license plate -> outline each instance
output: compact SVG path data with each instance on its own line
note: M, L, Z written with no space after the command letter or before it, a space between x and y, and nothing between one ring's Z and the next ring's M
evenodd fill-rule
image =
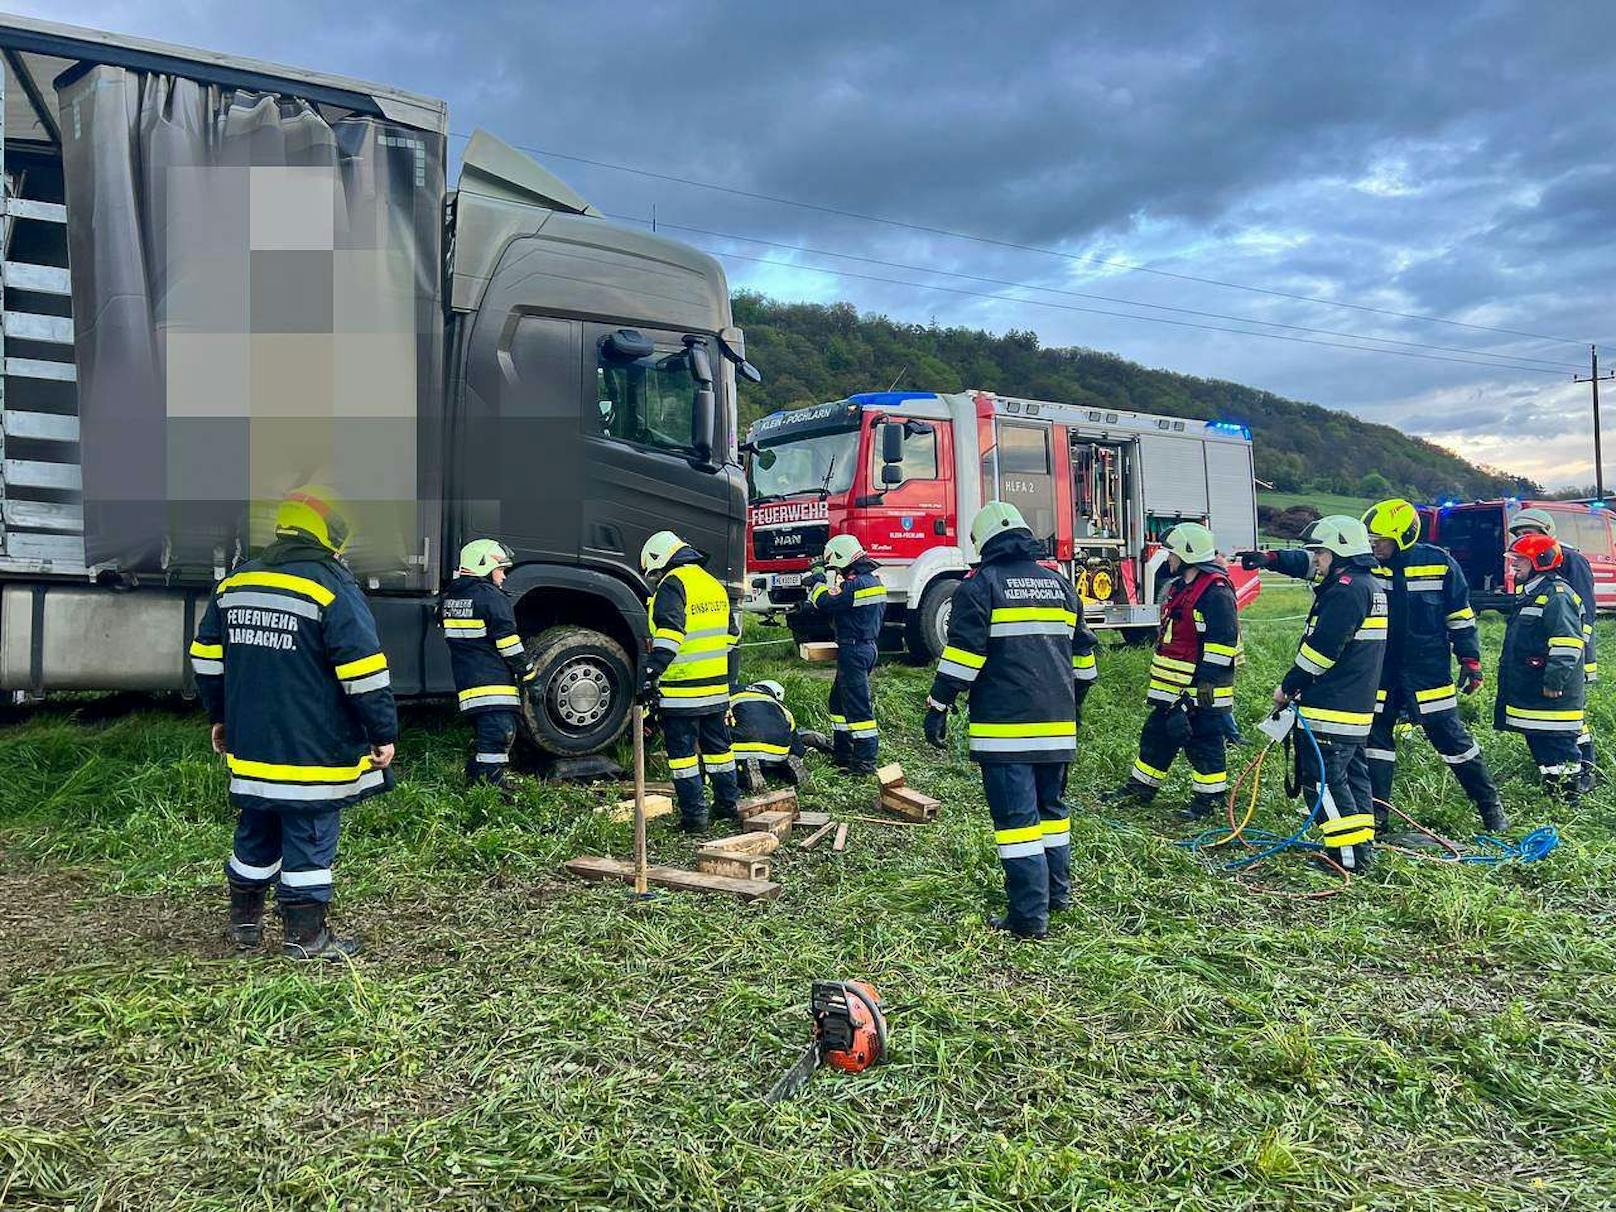
M800 586L802 579L802 575L797 573L789 574L777 574L774 579L774 583L776 587L785 588L792 588Z

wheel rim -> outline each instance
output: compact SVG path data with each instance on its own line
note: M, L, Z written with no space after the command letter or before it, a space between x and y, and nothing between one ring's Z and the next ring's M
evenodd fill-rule
M597 660L587 657L576 657L564 663L551 678L547 698L553 718L569 729L576 731L589 730L607 716L611 708L613 696L611 679L605 667Z
M947 636L952 612L952 602L951 597L941 604L936 613L935 633L933 638L936 651L940 653L946 645Z

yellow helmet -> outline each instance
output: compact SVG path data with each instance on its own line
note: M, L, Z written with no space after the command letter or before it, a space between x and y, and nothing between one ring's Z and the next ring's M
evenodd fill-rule
M1420 536L1420 518L1414 505L1404 499L1394 498L1375 503L1363 516L1362 521L1371 537L1393 540L1400 550L1407 551Z
M305 485L287 492L277 507L275 526L277 535L286 536L300 534L312 539L335 553L341 553L352 537L350 527L339 500L330 489L315 485Z

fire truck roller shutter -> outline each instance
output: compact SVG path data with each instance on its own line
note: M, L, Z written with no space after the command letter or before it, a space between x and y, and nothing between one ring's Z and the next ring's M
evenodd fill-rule
M1200 518L1208 513L1207 464L1202 451L1206 444L1180 436L1141 434L1138 438L1146 514L1158 517Z
M1257 542L1251 446L1247 443L1210 441L1204 445L1208 504L1210 527L1217 536L1219 549L1224 553L1255 548Z

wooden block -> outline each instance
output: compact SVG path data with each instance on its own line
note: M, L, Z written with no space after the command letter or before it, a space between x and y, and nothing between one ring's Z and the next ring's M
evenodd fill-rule
M771 862L768 858L749 854L716 854L703 851L697 854L696 869L701 872L741 879L767 881L771 876Z
M785 788L740 800L737 806L739 813L743 819L765 812L774 811L790 811L794 817L798 809L797 793L795 789Z
M743 821L743 828L749 831L760 831L770 833L782 839L789 834L794 820L794 815L789 812L763 812L755 815Z
M849 825L846 821L837 826L835 837L832 846L833 851L841 851L845 849L848 835Z
M905 776L900 763L892 763L877 768L876 775L878 782L882 788L905 787Z
M684 891L730 893L748 901L775 898L780 890L780 885L771 881L738 878L665 866L650 866L647 870L647 881L655 886ZM571 874L590 881L620 880L633 884L634 878L634 863L598 856L584 856L568 861L564 866Z
M884 787L878 802L880 807L916 822L932 821L936 816L939 808L939 802L913 789L905 787Z
M725 855L747 854L756 855L769 855L781 844L781 839L772 833L754 831L711 840L703 843L698 852L702 854Z
M813 848L837 827L834 823L826 822L798 844L799 850L807 850Z
M795 824L802 827L812 828L824 825L830 821L830 816L828 812L809 811L799 811L795 820Z
M647 792L654 792L672 795L675 791L674 784L670 781L647 781L645 787Z
M821 663L834 662L837 658L838 645L833 642L807 642L799 645L799 657L804 661L812 663Z
M648 820L671 814L675 811L674 800L668 795L647 793L645 797L645 813ZM630 798L618 801L615 805L601 805L596 808L595 812L610 812L612 820L616 822L632 821L634 817L634 798Z

